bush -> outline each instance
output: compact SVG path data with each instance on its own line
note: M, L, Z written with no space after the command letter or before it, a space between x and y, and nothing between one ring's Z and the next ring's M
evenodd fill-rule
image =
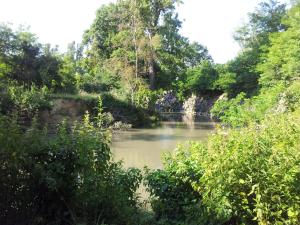
M160 91L153 91L151 90L147 87L143 85L140 85L134 95L134 103L137 108L140 108L144 110L154 111L155 105L155 103L158 98L158 92Z
M123 170L121 163L111 162L111 153L109 147L109 134L96 128L91 123L86 115L84 122L75 124L72 129L67 128L64 124L59 126L56 136L49 137L46 132L39 129L34 126L29 130L24 132L19 128L15 120L0 116L0 193L0 223L5 225L30 224L108 224L135 224L138 213L137 197L135 193L141 180L140 170L134 169Z
M175 224L174 219L180 224L286 224L295 225L300 223L300 191L299 187L300 175L300 110L287 114L268 115L260 124L252 123L246 128L227 130L220 130L214 135L210 137L207 143L193 143L187 146L178 148L174 155L165 161L166 167L165 171L153 171L147 179L150 192L155 197L153 209L159 219L163 216L174 223L164 223L168 224Z
M29 87L18 85L14 82L4 82L0 87L0 112L4 113L8 113L14 111L27 113L29 115L33 115L37 110L51 107L50 106L49 91L47 87L37 88L34 84Z
M225 134L220 134L216 135L210 139L207 148L208 153L204 164L205 172L199 183L195 187L202 192L204 204L215 211L220 218L228 218L232 224L299 224L300 220L300 190L298 186L300 179L300 156L299 152L300 140L300 119L299 114L297 117L289 115L280 115L266 118L263 124L259 126L255 124L240 130L232 130Z
M101 72L99 73L98 73L94 76L89 74L85 74L81 76L77 76L77 85L79 89L84 91L88 93L94 93L107 92L112 90L113 89L119 88L120 84L120 82L118 78L117 77L105 72Z
M278 113L277 107L278 107L281 98L286 89L284 85L280 84L270 89L262 89L259 95L255 96L251 98L246 98L246 94L242 92L234 98L230 99L224 98L216 102L211 112L213 116L220 119L224 123L231 126L235 127L246 126L253 122L259 122L264 119L266 114L274 113Z
M295 83L294 81L290 87L289 86L285 93L286 97L287 104L288 108L292 111L297 110L295 109L300 108L300 81L296 81Z
M179 146L175 151L174 155L169 154L165 155L164 164L165 169L163 170L146 171L145 184L150 195L151 205L154 212L156 221L160 224L185 224L190 225L205 224L210 219L201 204L202 200L201 194L193 188L194 183L198 182L203 174L203 170L199 170L198 164L199 158L195 157L192 154L193 149L198 149L199 145L195 143L191 144L189 150L186 152L186 146Z

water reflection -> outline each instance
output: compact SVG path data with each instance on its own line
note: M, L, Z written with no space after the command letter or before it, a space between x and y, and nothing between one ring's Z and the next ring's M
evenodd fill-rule
M175 148L178 143L191 140L194 141L205 140L209 134L214 129L215 123L203 118L196 118L192 121L183 119L182 121L164 121L160 127L152 129L134 129L116 134L113 137L112 148L115 160L123 160L125 167L135 167L142 168L146 166L154 169L162 167L161 157L163 153L171 151Z

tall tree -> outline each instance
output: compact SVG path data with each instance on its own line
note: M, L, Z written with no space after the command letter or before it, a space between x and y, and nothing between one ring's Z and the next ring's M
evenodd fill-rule
M15 80L21 83L29 85L33 83L39 86L47 85L50 88L54 79L59 85L60 81L60 77L58 73L60 63L56 48L53 48L49 45L43 45L38 42L36 36L29 32L27 28L21 27L16 31L13 31L8 25L0 25L0 74L4 77Z
M161 83L171 84L171 79L174 79L188 67L196 65L199 61L209 58L206 48L196 43L191 44L188 40L179 34L179 29L181 24L175 11L176 4L181 2L178 0L120 0L116 3L101 7L98 11L94 22L90 29L86 32L84 41L91 67L98 68L91 72L95 73L105 68L130 83L135 83L135 80L142 78L147 78L151 89L157 88L157 81L162 81L163 76L168 80Z
M286 15L286 5L280 3L276 0L268 0L260 3L256 10L248 15L249 21L243 26L238 29L234 36L235 40L244 48L261 48L261 46L270 44L269 37L270 33L281 31L285 30L285 26L282 22L282 18Z
M288 84L294 81L300 79L300 1L294 3L293 7L289 11L286 17L283 21L284 25L287 27L286 31L277 33L271 36L271 46L268 51L259 67L260 72L262 72L262 75L260 79L260 84L263 86L272 86L279 82L284 82Z
M236 73L236 83L233 87L232 91L234 95L242 91L248 93L250 96L258 87L258 82L260 75L259 71L257 71L257 66L261 60L261 58L265 53L270 45L270 35L277 32L285 30L285 26L282 22L282 18L286 15L286 4L281 4L275 0L268 0L268 1L260 3L254 12L249 14L249 22L236 31L235 40L239 42L242 48L241 52L233 61L229 62L228 68L230 73Z
M161 21L166 22L164 18L174 14L175 6L176 3L182 2L178 0L140 0L140 10L141 18L143 18L143 24L145 28L145 33L148 37L148 60L147 58L148 73L150 84L150 89L154 89L156 73L155 68L155 63L156 53L155 44L157 39L160 39L161 34L159 33L161 24L160 23Z

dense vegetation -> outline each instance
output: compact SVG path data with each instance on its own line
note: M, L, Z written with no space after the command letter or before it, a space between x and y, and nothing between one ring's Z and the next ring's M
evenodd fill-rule
M0 25L0 219L0 223L8 225L31 224L159 224L171 225L228 224L284 224L297 225L300 221L300 1L292 1L289 8L273 0L262 2L249 16L249 20L235 33L235 39L242 45L242 50L236 58L225 64L214 63L206 48L198 43L192 43L178 32L181 25L175 10L179 0L120 0L98 8L94 22L84 34L82 43L69 45L68 51L62 54L55 48L39 43L37 37L24 28L13 30L7 25ZM204 143L193 142L179 145L174 153L164 156L164 170L141 170L132 168L124 169L121 162L114 162L109 147L113 118L138 125L150 124L156 121L155 102L167 91L175 90L177 98L182 102L193 94L211 96L222 95L214 105L210 114L221 122L216 132ZM91 112L73 124L63 122L50 132L39 116L39 112L53 108L53 100L59 98L81 100L90 106ZM136 192L143 179L150 196L151 210L143 208ZM22 123L25 116L30 123Z
M162 224L300 224L300 191L299 187L300 169L299 157L300 143L300 63L300 32L300 3L296 1L286 13L283 6L271 1L261 4L255 13L250 14L249 23L238 32L239 38L243 40L244 49L237 58L225 65L227 74L234 74L237 82L232 84L237 88L233 92L227 91L225 96L217 101L212 111L213 115L221 120L223 126L204 143L191 143L178 147L173 155L169 155L165 160L165 170L151 171L146 178L149 190L153 198L152 204L157 220ZM232 70L235 66L240 70ZM177 216L174 212L180 212Z
M109 147L109 135L94 127L98 127L90 121L87 114L83 122L75 124L70 131L66 124L59 125L56 135L50 139L45 130L38 129L35 124L25 132L18 126L15 120L2 116L0 123L1 165L1 188L0 218L1 224L78 224L82 223L91 224L107 223L112 224L139 224L134 215L138 213L136 191L141 178L140 170L134 169L124 170L120 163L111 162L111 153Z

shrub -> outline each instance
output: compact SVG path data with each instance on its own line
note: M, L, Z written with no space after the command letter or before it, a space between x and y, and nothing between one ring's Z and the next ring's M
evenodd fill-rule
M265 117L260 124L250 123L248 127L237 129L219 129L217 133L210 137L207 143L191 143L185 146L178 147L173 155L165 158L165 169L149 172L146 178L149 191L152 197L152 206L157 220L163 224L286 224L295 225L300 223L300 191L299 187L300 177L300 113L299 109L292 113L280 114L272 114Z
M151 205L154 212L156 221L160 224L185 224L190 225L205 224L211 219L205 211L207 210L201 206L202 198L199 192L196 191L193 187L194 183L197 183L203 174L203 170L199 169L198 164L200 158L193 156L197 156L192 154L193 150L198 150L199 144L194 143L190 143L188 150L186 150L186 146L178 146L173 155L169 154L165 155L164 162L164 170L146 171L145 184L150 195Z
M287 115L268 116L260 125L252 124L248 127L237 130L221 131L209 139L207 144L193 144L183 151L188 157L184 159L175 155L173 159L179 166L174 170L175 178L179 181L173 185L173 189L178 188L180 183L186 181L194 189L189 194L197 191L200 197L196 198L204 210L200 218L210 218L207 223L200 224L300 224L300 190L298 186L300 179L300 119L299 112ZM182 171L195 171L186 173L186 177L182 176ZM197 181L193 180L197 174L201 177ZM169 172L168 177L173 175ZM176 194L185 192L180 191Z
M207 61L203 61L198 65L187 70L187 78L186 89L190 91L190 93L203 93L214 90L215 89L214 84L218 77L218 73L215 67L211 62Z
M297 82L293 82L291 86L287 89L285 93L286 95L287 104L289 109L292 111L297 110L295 109L300 108L300 81L295 81Z
M232 224L299 224L300 220L300 190L298 186L300 179L300 156L299 152L300 142L300 135L299 116L282 115L268 117L262 125L253 124L247 128L239 130L232 130L225 134L217 134L209 140L207 147L207 156L204 160L204 167L205 171L199 183L194 187L202 192L204 204L215 211L220 218L228 218Z
M14 82L5 82L0 85L0 111L3 113L8 113L12 111L23 112L33 115L37 110L45 108L49 108L51 106L49 96L49 91L47 87L37 88L34 84L29 87L18 85Z
M134 103L137 108L141 108L141 109L153 111L155 107L155 103L158 97L158 91L153 91L143 85L140 85L134 95Z
M224 98L216 102L211 112L213 116L220 119L224 123L231 126L235 127L246 126L253 122L259 122L264 119L266 114L273 113L277 113L275 109L278 105L283 93L285 92L286 88L283 84L279 84L271 89L262 89L259 95L255 96L251 98L246 98L246 94L242 92L234 98L230 99Z
M140 170L134 169L123 170L121 163L111 162L111 153L109 147L109 134L96 128L94 124L90 123L87 115L82 123L76 123L72 129L67 128L64 124L60 125L56 135L49 137L46 132L39 129L35 126L25 132L19 128L15 120L0 116L0 193L0 223L5 225L28 224L105 224L135 224L135 217L138 213L137 198L135 192L139 185L141 178Z

